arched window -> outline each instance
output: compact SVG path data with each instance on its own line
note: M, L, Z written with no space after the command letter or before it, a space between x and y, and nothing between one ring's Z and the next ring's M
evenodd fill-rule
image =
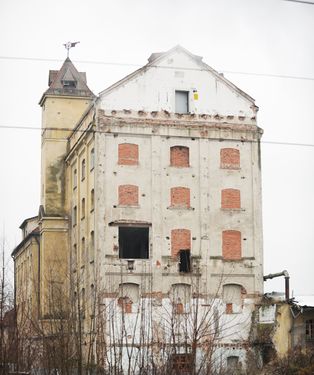
M244 289L241 285L235 284L227 284L223 285L223 300L226 305L226 310L225 310L227 314L237 313L241 312L242 308L242 292Z
M139 302L139 285L134 283L123 283L119 285L119 291L118 304L121 308L124 313L132 313L132 305Z
M174 312L177 314L181 314L189 311L189 309L191 301L191 285L182 283L177 283L179 284L173 284L171 287L169 294L170 300L174 308Z
M93 147L90 152L90 170L94 169L95 163L95 152Z
M73 170L73 189L77 188L77 170L75 167Z
M86 163L85 159L83 159L81 165L81 180L84 180L86 176Z
M170 149L170 166L177 167L188 167L190 166L189 157L189 148L185 146L172 146Z
M82 198L81 205L81 219L84 219L85 217L85 198Z
M94 210L94 203L95 205L94 198L95 198L94 195L94 189L92 189L90 195L90 203L91 211Z

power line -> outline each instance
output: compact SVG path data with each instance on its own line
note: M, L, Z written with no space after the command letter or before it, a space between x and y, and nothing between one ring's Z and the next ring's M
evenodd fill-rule
M312 2L300 0L285 0L283 1L288 1L292 2L301 3L307 4L314 5L314 3Z
M234 74L254 76L261 77L266 77L275 78L288 79L305 80L314 81L314 77L299 76L291 75L275 74L267 73L249 72L226 70L222 70L221 73L228 74ZM107 61L80 60L73 60L74 63L91 64L113 66L130 67L141 68L143 65L131 63L105 62ZM64 60L59 59L45 58L30 57L8 56L0 56L0 60L30 61L51 62L57 62L62 63ZM166 69L174 69L181 70L179 69L198 71L202 71L206 68L191 68L176 66L169 67L165 66L158 66L159 68ZM155 65L150 65L150 67L158 67ZM291 1L287 0L285 1Z
M75 129L71 128L55 128L51 127L47 128L43 128L32 126L24 126L0 125L0 129L4 129L25 130L32 130L41 131L45 130L62 131L72 131ZM290 142L279 141L261 140L260 143L267 144L282 145L289 146L312 147L314 147L314 144L310 143ZM77 129L73 132L86 133L98 133L102 134L107 132L101 130L93 129ZM229 140L234 141L242 141L238 139L224 139L227 141ZM244 140L244 142L257 142L259 141L251 140L247 140L249 141ZM218 138L210 138L212 139L221 141L221 138L217 137ZM69 138L65 137L61 139L67 139Z

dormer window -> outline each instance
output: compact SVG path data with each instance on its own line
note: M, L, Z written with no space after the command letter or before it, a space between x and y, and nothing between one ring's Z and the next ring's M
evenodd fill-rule
M62 83L64 87L68 87L75 88L76 86L76 81L68 80L63 80Z

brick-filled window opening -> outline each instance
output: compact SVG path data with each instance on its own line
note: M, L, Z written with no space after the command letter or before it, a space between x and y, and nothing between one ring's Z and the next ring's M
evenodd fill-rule
M134 185L121 185L118 187L119 205L126 206L137 206L138 204L138 186Z
M93 147L90 152L90 170L93 170L95 166L95 151Z
M77 188L77 170L75 167L73 170L73 189Z
M238 149L232 148L224 148L220 150L220 167L224 169L239 169L240 167L240 152Z
M87 160L83 159L81 165L81 180L84 180L86 176L86 161Z
M191 263L190 250L188 249L186 250L180 250L179 253L179 272L184 273L190 273L191 271Z
M189 208L190 206L190 189L185 187L172 187L170 193L170 200L171 198L170 206L174 208Z
M191 231L187 229L173 229L171 232L171 256L175 259L178 255L180 250L191 250Z
M228 314L238 313L241 312L242 308L242 290L245 290L244 289L241 285L235 284L226 284L224 285L223 286L223 300L226 305L225 308L225 313Z
M311 320L306 320L305 335L306 340L313 341L314 341L314 319L309 319Z
M191 285L182 283L177 283L179 284L174 284L172 285L169 293L169 297L173 307L174 311L174 313L179 314L181 314L189 312L189 310L191 302Z
M90 206L92 212L94 210L95 198L94 189L92 189L90 193Z
M139 148L137 144L125 143L118 145L118 164L121 165L138 165L139 159Z
M74 227L77 223L77 206L74 206L72 212L72 224Z
M138 303L139 301L139 285L134 283L122 283L124 284L120 284L119 289L118 305L119 305L123 313L132 313L132 307L134 303Z
M170 166L177 167L188 167L190 166L189 155L189 147L183 146L178 146L180 145L176 146L172 146L170 149Z
M82 198L81 205L81 219L84 219L85 217L85 198Z
M224 209L240 209L241 205L240 190L236 189L229 188L227 189L223 189L221 192L221 208Z
M222 253L223 259L228 260L240 260L242 256L241 252L241 232L236 230L226 230L222 232Z
M125 259L149 259L149 228L139 227L119 227L119 257Z

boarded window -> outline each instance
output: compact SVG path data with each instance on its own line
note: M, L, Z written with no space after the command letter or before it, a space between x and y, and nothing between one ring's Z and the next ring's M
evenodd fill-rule
M185 146L174 146L170 148L170 165L176 167L189 167L189 148Z
M175 258L178 254L180 250L191 250L191 234L190 230L186 229L173 229L171 232L171 256Z
M220 167L226 169L239 169L240 167L240 152L238 149L230 148L224 148L220 150Z
M222 232L222 254L224 259L227 260L240 260L242 255L241 254L241 233L240 231L232 230L227 230Z
M221 208L226 209L239 209L241 208L240 197L240 190L236 189L223 189L221 192Z
M187 91L175 91L175 112L178 113L185 114L189 113L189 92Z
M139 154L138 145L136 144L124 143L118 145L118 164L123 165L136 165L138 164Z
M119 205L126 205L124 206L133 205L138 205L138 186L134 185L120 185L118 189L119 199Z
M119 227L119 257L126 259L147 259L149 256L149 228L137 227Z
M181 187L174 187L172 188L171 189L171 207L182 208L189 208L190 206L190 190L189 188Z

